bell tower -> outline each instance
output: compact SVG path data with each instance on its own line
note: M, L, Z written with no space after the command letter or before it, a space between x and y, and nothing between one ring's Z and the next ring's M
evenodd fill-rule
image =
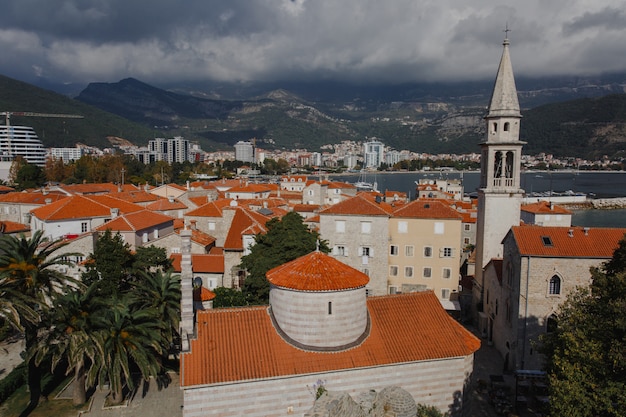
M484 119L486 123L486 138L481 144L481 170L478 194L478 207L474 293L475 306L483 302L483 269L494 258L502 258L503 254L502 240L511 227L520 223L520 210L523 193L520 184L521 156L523 142L519 140L521 114L509 52L508 27L503 44L503 50L487 114Z

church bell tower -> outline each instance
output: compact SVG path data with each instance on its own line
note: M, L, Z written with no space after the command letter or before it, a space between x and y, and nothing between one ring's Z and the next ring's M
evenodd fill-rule
M486 123L486 138L481 144L481 170L478 194L478 207L474 293L474 300L477 305L483 302L483 269L494 258L502 258L503 252L502 240L511 227L520 224L520 210L523 193L520 183L521 157L523 142L519 140L521 114L509 52L508 36L504 38L502 55L487 114L484 119Z

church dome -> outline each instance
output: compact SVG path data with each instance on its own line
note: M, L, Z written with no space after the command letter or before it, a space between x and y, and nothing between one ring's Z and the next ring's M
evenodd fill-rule
M363 273L319 251L316 251L274 268L266 273L266 277L272 285L283 288L301 291L332 291L345 290L363 287L369 282L369 277Z
M316 251L275 268L267 272L266 276L270 284L270 302L272 318L279 332L286 341L302 349L324 351L343 350L360 343L366 336L369 326L365 286L370 280L365 274L323 253Z

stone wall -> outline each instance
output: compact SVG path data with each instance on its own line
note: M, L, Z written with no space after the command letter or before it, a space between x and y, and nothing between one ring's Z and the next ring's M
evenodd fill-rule
M473 354L465 357L348 370L253 381L188 388L184 390L183 417L217 416L221 417L234 416L259 417L288 415L301 416L314 406L313 386L319 380L323 381L326 388L332 391L344 391L355 397L362 392L372 389L379 390L392 385L400 386L405 390L419 403L436 406L443 412L453 411L452 416L471 415L470 410L460 410L473 366Z

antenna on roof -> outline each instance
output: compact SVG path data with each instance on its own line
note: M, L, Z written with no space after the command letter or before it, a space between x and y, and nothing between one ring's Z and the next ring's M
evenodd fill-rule
M318 238L316 241L316 252L319 252L320 246L320 242Z

